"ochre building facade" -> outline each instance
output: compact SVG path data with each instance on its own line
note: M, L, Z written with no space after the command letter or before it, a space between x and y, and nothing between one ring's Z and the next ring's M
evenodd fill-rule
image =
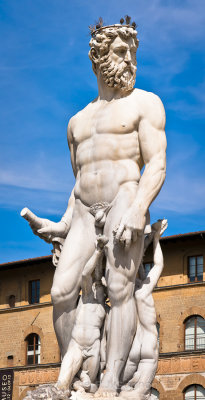
M164 256L164 271L153 294L156 307L160 354L157 374L153 384L153 397L163 400L205 399L204 393L205 387L205 276L204 268L205 250L205 231L161 238L161 243ZM0 265L0 377L3 385L3 379L13 374L13 388L10 395L4 397L6 385L0 388L0 399L22 400L28 390L32 390L39 384L56 382L60 366L60 353L53 327L52 316L52 307L50 292L54 271L50 255L33 259L18 261ZM152 248L150 247L145 255L144 263L147 273L152 266Z

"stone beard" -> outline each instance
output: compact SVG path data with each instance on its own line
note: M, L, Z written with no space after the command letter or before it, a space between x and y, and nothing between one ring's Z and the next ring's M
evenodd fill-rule
M99 69L103 79L108 86L123 90L124 91L128 91L133 89L135 83L137 67L132 64L131 63L128 67L125 63L121 66L116 66L114 62L110 59L110 54L108 53L107 55L102 57L100 60Z

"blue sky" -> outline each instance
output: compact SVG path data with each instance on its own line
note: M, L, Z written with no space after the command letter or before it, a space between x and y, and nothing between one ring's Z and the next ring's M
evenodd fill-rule
M167 117L166 131L168 143L166 183L151 208L152 221L161 217L167 217L169 222L168 234L180 233L205 229L205 188L204 184L205 102L205 0L138 0L114 0L93 2L89 0L0 0L0 178L0 218L1 222L0 243L0 263L21 259L50 254L51 247L32 234L27 223L19 215L21 209L26 206L40 216L58 221L66 208L69 195L74 183L66 137L67 123L71 116L81 109L97 95L97 84L87 55L89 39L88 26L102 16L106 24L119 22L120 18L126 14L131 15L138 25L139 48L136 87L154 92L160 96L165 106Z

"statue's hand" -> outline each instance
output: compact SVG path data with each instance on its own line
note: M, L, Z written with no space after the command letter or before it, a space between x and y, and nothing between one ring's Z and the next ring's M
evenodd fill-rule
M28 209L24 208L21 212L21 216L25 218L28 221L31 228L34 234L38 236L47 242L50 243L54 237L58 237L65 238L67 235L69 228L66 224L65 222L61 221L57 223L54 222L47 219L37 217L37 216Z
M129 249L132 241L136 242L137 238L143 234L145 226L146 221L146 217L144 212L140 209L137 209L131 206L122 218L119 226L117 229L115 236L116 241L124 244L125 245L125 249Z
M43 239L48 241L51 242L54 237L59 237L64 238L67 236L68 230L67 225L62 221L61 221L57 223L54 222L46 219L42 219L42 226L41 228L37 230L37 235Z
M99 250L97 251L101 252L105 249L104 248L108 242L110 240L104 235L98 235L96 239L96 244L95 242L96 250Z

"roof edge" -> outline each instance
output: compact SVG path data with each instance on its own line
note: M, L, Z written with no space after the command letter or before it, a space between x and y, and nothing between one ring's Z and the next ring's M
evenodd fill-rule
M0 264L0 268L13 265L13 266L17 266L21 264L30 263L34 263L40 261L51 261L52 259L52 255L45 255L47 256L43 256L25 259L14 261L4 263ZM160 240L164 241L180 239L183 238L187 238L192 236L203 235L205 236L205 230L201 231L199 231L186 233L173 235L167 236L162 237Z

